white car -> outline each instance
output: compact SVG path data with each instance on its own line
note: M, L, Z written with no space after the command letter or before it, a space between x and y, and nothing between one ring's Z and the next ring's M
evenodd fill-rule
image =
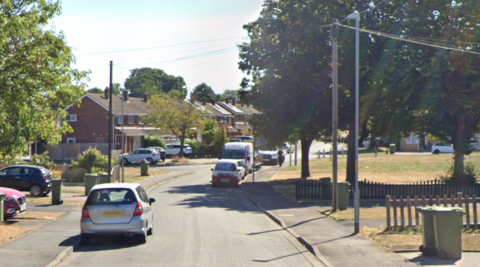
M287 143L284 143L281 147L284 152L288 154L292 153L293 151L293 149L291 145Z
M149 198L143 187L135 183L107 183L105 184L95 185L90 192L82 209L80 224L81 236L81 245L89 245L93 236L99 235L122 235L138 237L138 242L142 244L147 242L147 235L153 234L153 212L151 205L155 202L155 198Z
M123 154L119 156L119 162L123 162L125 164L142 162L140 161L144 160L150 164L158 162L161 158L159 151L155 149L147 149L143 148L141 149L137 149L128 154Z
M261 161L263 165L277 165L278 163L278 149L272 149L270 150L261 150L257 153L259 154L259 158L261 158Z
M166 156L171 156L178 155L180 152L181 145L179 144L169 144L171 145L167 145L165 149ZM188 145L184 145L183 150L185 156L188 157L193 153L193 152L192 148Z
M454 150L452 145L450 144L442 143L438 143L432 146L432 152L433 154L446 153L454 153Z

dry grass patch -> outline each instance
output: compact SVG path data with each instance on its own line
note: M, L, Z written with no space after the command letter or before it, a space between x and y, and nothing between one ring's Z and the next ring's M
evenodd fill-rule
M373 207L371 208L360 208L360 220L386 220L386 211L384 207ZM331 208L321 208L317 210L322 214L329 216L339 221L346 220L354 220L354 209L350 208L346 210L334 212L331 211Z
M10 242L16 238L17 238L31 231L33 229L29 228L21 227L13 225L9 225L7 224L5 225L0 225L0 246L6 243Z
M53 212L33 211L27 211L26 213L17 217L15 217L15 219L22 220L34 220L32 219L41 220L52 220L52 221L56 220L66 214L65 212Z
M149 168L149 176L141 176L141 173L140 168L128 168L128 172L126 167L125 168L124 179L126 183L131 183L139 181L149 177L150 176L154 176L169 172L170 171L163 170L156 168Z
M185 157L180 157L175 155L175 156L172 157L171 160L172 163L187 163L189 162L189 158Z
M45 197L31 198L27 198L27 203L40 204L51 204L52 202L51 197L47 196ZM82 205L86 202L84 200L80 201L67 200L63 200L63 205L69 205L84 206Z

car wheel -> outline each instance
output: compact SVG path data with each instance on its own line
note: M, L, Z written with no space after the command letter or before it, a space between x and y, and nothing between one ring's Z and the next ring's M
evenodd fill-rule
M30 187L30 193L32 197L38 197L42 195L43 191L40 185L36 184L35 184Z
M433 151L433 154L438 154L441 152L437 149Z
M85 246L90 244L91 242L91 237L87 235L83 234L81 236L81 245Z
M147 235L149 235L149 236L153 234L153 223L149 229L148 228Z
M149 158L146 159L146 160L148 164L152 164L153 163L153 159Z
M125 158L122 160L124 165L128 164L128 159Z
M145 233L141 233L143 234L139 234L137 238L139 244L145 244L147 240L147 234Z

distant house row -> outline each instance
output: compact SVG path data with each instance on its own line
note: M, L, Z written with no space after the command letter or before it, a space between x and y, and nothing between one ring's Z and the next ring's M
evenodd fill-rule
M107 88L103 94L87 93L82 99L80 106L71 106L66 108L68 115L66 121L71 125L73 132L65 134L61 144L55 147L47 146L51 159L70 159L75 158L90 147L95 147L104 153L108 154L109 128L109 93ZM168 129L156 129L151 125L144 123L143 118L150 113L147 106L148 96L140 97L131 97L125 90L122 95L112 96L112 104L113 126L114 130L112 148L114 150L121 150L123 146L125 152L129 152L144 146L144 137L149 136L171 135ZM204 112L205 116L213 118L219 126L224 128L230 138L245 135L252 135L252 129L248 122L253 114L259 113L256 109L241 102L228 100L224 102L207 103L206 101L193 103L198 109ZM202 141L202 137L196 127L191 129L192 135Z

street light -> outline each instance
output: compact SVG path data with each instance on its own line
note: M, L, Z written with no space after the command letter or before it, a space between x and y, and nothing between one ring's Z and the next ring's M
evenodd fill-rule
M358 177L358 143L359 105L359 24L360 18L359 14L356 10L355 12L347 16L346 19L350 20L354 19L356 23L355 44L355 129L354 133L355 139L355 177L354 206L354 229L355 233L359 233L359 200Z

